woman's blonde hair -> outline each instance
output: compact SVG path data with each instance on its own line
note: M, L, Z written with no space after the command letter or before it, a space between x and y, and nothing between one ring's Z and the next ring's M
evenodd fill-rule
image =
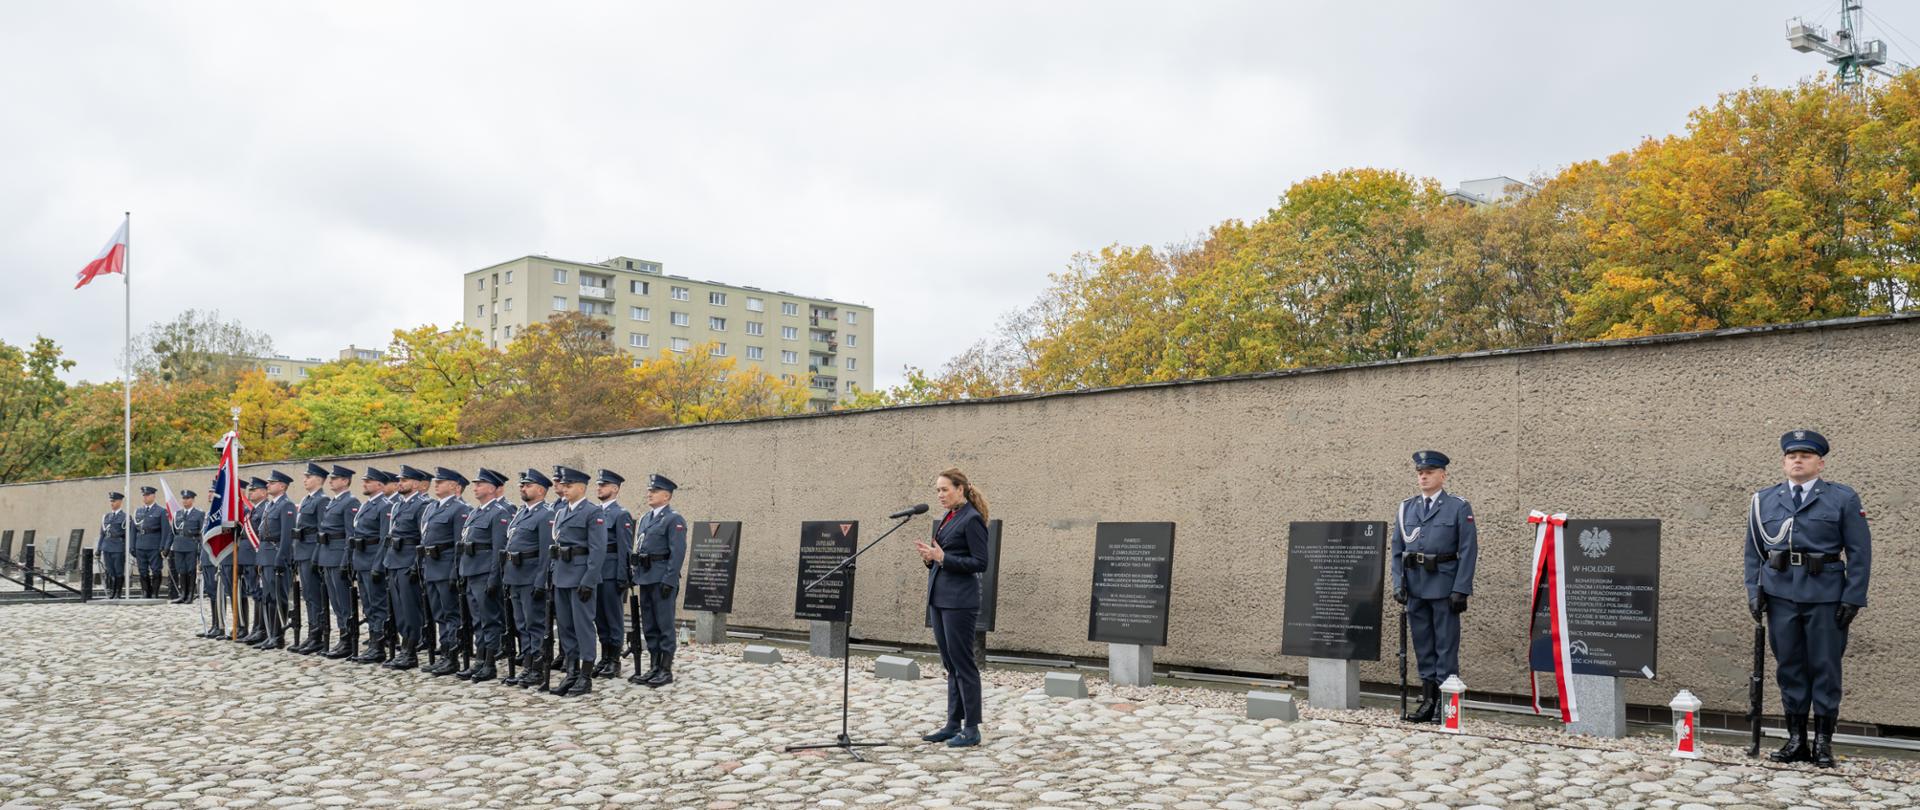
M950 468L940 473L938 477L945 478L954 486L962 490L966 499L980 514L983 522L988 519L988 506L987 501L979 489L971 484L965 474L957 468Z

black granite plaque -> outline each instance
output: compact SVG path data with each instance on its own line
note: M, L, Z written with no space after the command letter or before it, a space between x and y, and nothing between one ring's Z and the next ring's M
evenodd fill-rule
M1283 655L1350 660L1380 660L1386 526L1386 522L1292 522L1290 526L1284 597Z
M84 529L73 529L71 531L65 554L61 562L61 570L69 572L76 570L84 535Z
M1171 586L1175 523L1101 523L1097 524L1087 640L1097 642L1159 646L1166 645Z
M982 595L981 606L976 619L976 633L993 632L997 605L998 572L1002 532L1002 521L992 520L987 523L988 566L987 570L975 575L981 583ZM929 612L923 625L931 627L931 612Z
M684 609L730 614L734 591L741 526L741 522L701 522L691 523L692 535L688 550L688 570L683 605Z
M14 557L13 550L15 530L4 530L0 535L0 557L11 561Z
M1660 521L1648 519L1620 520L1569 520L1563 528L1562 559L1565 570L1566 619L1573 672L1580 674L1653 679L1657 671L1658 594L1660 561ZM1548 599L1543 587L1532 619L1529 664L1534 671L1552 672L1552 642L1549 633Z
M841 569L809 590L807 586L820 579L857 550L857 521L803 521L798 562L794 618L801 619L843 622L850 621L853 606L854 572L850 567Z

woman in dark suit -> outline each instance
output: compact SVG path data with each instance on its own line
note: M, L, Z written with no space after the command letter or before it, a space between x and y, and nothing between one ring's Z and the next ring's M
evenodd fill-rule
M935 488L938 501L947 511L933 529L931 542L916 542L916 548L928 568L928 615L948 681L947 720L942 729L922 737L927 742L945 742L950 748L979 745L982 706L980 673L973 655L974 632L981 601L981 587L978 575L988 569L987 501L959 469L949 469L937 475Z

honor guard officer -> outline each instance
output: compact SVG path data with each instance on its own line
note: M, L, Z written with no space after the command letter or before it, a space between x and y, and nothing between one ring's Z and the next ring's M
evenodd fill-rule
M550 548L555 614L560 643L567 665L565 678L550 691L555 694L571 697L590 693L595 654L594 596L600 581L609 533L607 522L599 506L586 499L588 475L580 470L559 466L555 475L565 502L556 509L551 532L553 543Z
M266 637L255 647L261 649L279 649L285 646L283 633L296 607L290 604L292 570L290 565L299 508L285 494L293 478L282 471L272 470L267 481L267 499L256 508L260 515L257 530L261 543L258 559L266 618Z
M421 517L420 571L441 653L439 662L424 672L437 676L454 674L458 669L455 653L459 646L461 613L455 586L458 571L457 546L471 508L459 497L470 481L455 470L438 466L432 481L434 498L425 505Z
M1440 685L1447 677L1457 674L1460 639L1460 614L1466 610L1477 559L1477 532L1470 503L1443 490L1450 458L1438 451L1424 450L1413 455L1419 494L1400 503L1392 535L1394 599L1405 609L1423 686L1422 700L1414 712L1402 718L1411 723L1439 722Z
M398 670L412 669L418 665L416 653L424 643L424 623L419 562L421 513L428 500L420 491L431 479L431 475L408 465L402 465L397 498L390 499L386 523L387 537L384 565L399 645L397 655L383 666Z
M226 637L225 622L232 604L230 600L220 598L221 594L230 587L231 569L222 567L215 562L202 537L196 535L197 556L200 574L200 590L209 598L211 619L209 628L200 637L211 639ZM226 557L227 565L237 556L238 550L236 546ZM232 538L240 545L246 545L242 532ZM192 503L194 492L184 492L188 504ZM243 492L245 485L241 482L235 482ZM202 512L202 534L204 534L204 512ZM222 575L223 569L226 573L224 580Z
M331 608L333 623L339 634L337 643L323 654L326 658L338 660L348 657L357 646L359 629L353 615L354 588L351 553L348 543L349 530L360 508L360 502L350 491L354 471L341 465L333 465L326 480L328 494L318 525L314 563L321 571L326 599Z
M349 567L356 581L361 613L367 628L367 642L359 655L349 659L355 663L368 664L383 662L390 640L385 636L390 615L382 556L384 551L381 527L388 512L389 498L384 489L395 476L370 466L362 475L362 501L347 526Z
M246 644L257 644L266 638L263 595L260 589L260 554L252 538L258 538L261 513L260 505L265 501L267 484L263 478L253 476L247 483L246 506L240 538L230 559L236 561L239 566L238 578L239 596L248 603L247 612L250 616L251 628L241 627L236 629L242 632L233 640ZM223 589L233 588L233 571L223 566ZM250 528L253 534L246 534Z
M522 660L521 675L503 681L514 686L530 687L541 684L548 662L543 660L548 618L547 590L550 578L550 553L552 509L545 499L553 481L538 470L528 469L520 474L520 494L523 505L508 522L505 567L501 580L510 593Z
M671 668L676 647L675 622L675 599L687 548L687 520L670 506L670 501L678 485L666 477L654 473L650 478L647 494L648 511L639 523L634 560L634 581L640 588L641 618L645 644L650 660L649 671L635 674L634 682L654 689L672 682Z
M606 551L595 596L595 616L601 648L601 660L591 673L591 678L618 677L621 669L622 642L626 634L624 602L626 594L632 583L628 569L630 553L634 539L635 519L617 500L624 478L613 471L603 469L598 472L597 484L602 513L608 527Z
M191 603L194 598L196 559L204 555L200 550L206 512L195 507L196 493L190 490L181 492L182 509L174 517L171 531L169 591L176 594L172 603Z
M1830 446L1825 438L1812 430L1795 430L1781 436L1785 482L1754 493L1750 500L1744 567L1750 611L1756 621L1765 619L1775 656L1780 696L1788 728L1787 743L1769 757L1776 762L1810 761L1822 769L1835 767L1831 743L1842 693L1842 661L1852 620L1866 604L1871 560L1871 538L1862 500L1852 488L1820 478ZM1807 736L1809 711L1814 722L1811 745Z
M465 681L484 682L496 677L495 657L501 652L501 642L504 630L502 622L500 552L506 548L508 525L514 511L500 494L507 477L496 471L481 467L473 481L478 506L467 512L463 539L459 544L458 573L461 578L475 645L472 669L454 673Z
M158 598L162 563L172 542L171 519L164 505L155 504L156 488L144 485L141 490L143 505L134 512L133 547L144 598Z
M104 573L108 599L124 598L124 578L129 517L124 510L124 494L119 492L109 492L110 511L103 516L101 533L96 543L96 549L103 559Z
M302 480L305 495L299 503L296 515L295 538L288 567L299 583L308 633L305 639L289 651L300 654L312 654L325 651L329 633L327 614L327 586L317 561L320 520L327 507L328 499L324 490L328 469L309 461Z

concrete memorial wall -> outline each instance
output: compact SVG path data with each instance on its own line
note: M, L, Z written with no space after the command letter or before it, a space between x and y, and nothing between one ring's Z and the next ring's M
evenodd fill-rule
M1463 618L1462 678L1473 691L1527 694L1530 509L1566 512L1570 518L1659 520L1658 680L1629 682L1628 701L1661 706L1681 687L1701 696L1709 710L1743 712L1751 646L1740 562L1748 492L1781 481L1778 436L1796 426L1821 430L1834 444L1825 477L1861 491L1875 540L1871 602L1853 627L1842 719L1920 727L1906 672L1920 653L1920 571L1920 495L1910 473L1920 456L1920 316L1893 316L1510 351L1113 389L625 432L341 459L351 465L516 469L557 465L618 470L636 483L655 470L681 483L674 505L692 521L742 521L731 621L734 626L803 630L794 592L802 522L859 520L874 538L897 507L932 500L932 478L942 467L959 466L981 487L1004 531L993 649L1094 658L1105 654L1086 629L1096 523L1167 522L1178 525L1167 643L1155 655L1161 665L1294 675L1305 672L1306 659L1281 655L1289 525L1296 521L1387 521L1398 501L1414 493L1410 453L1433 447L1454 459L1447 489L1474 503L1481 549L1472 605ZM928 534L937 508L861 560L854 598L854 638L930 645L922 607L926 573L911 542ZM57 537L81 527L91 547L115 477L0 486L0 528ZM1381 684L1397 680L1392 654L1361 664L1361 678ZM173 489L207 490L210 470L166 472ZM298 465L246 464L252 474ZM621 499L633 509L644 500L637 487Z

